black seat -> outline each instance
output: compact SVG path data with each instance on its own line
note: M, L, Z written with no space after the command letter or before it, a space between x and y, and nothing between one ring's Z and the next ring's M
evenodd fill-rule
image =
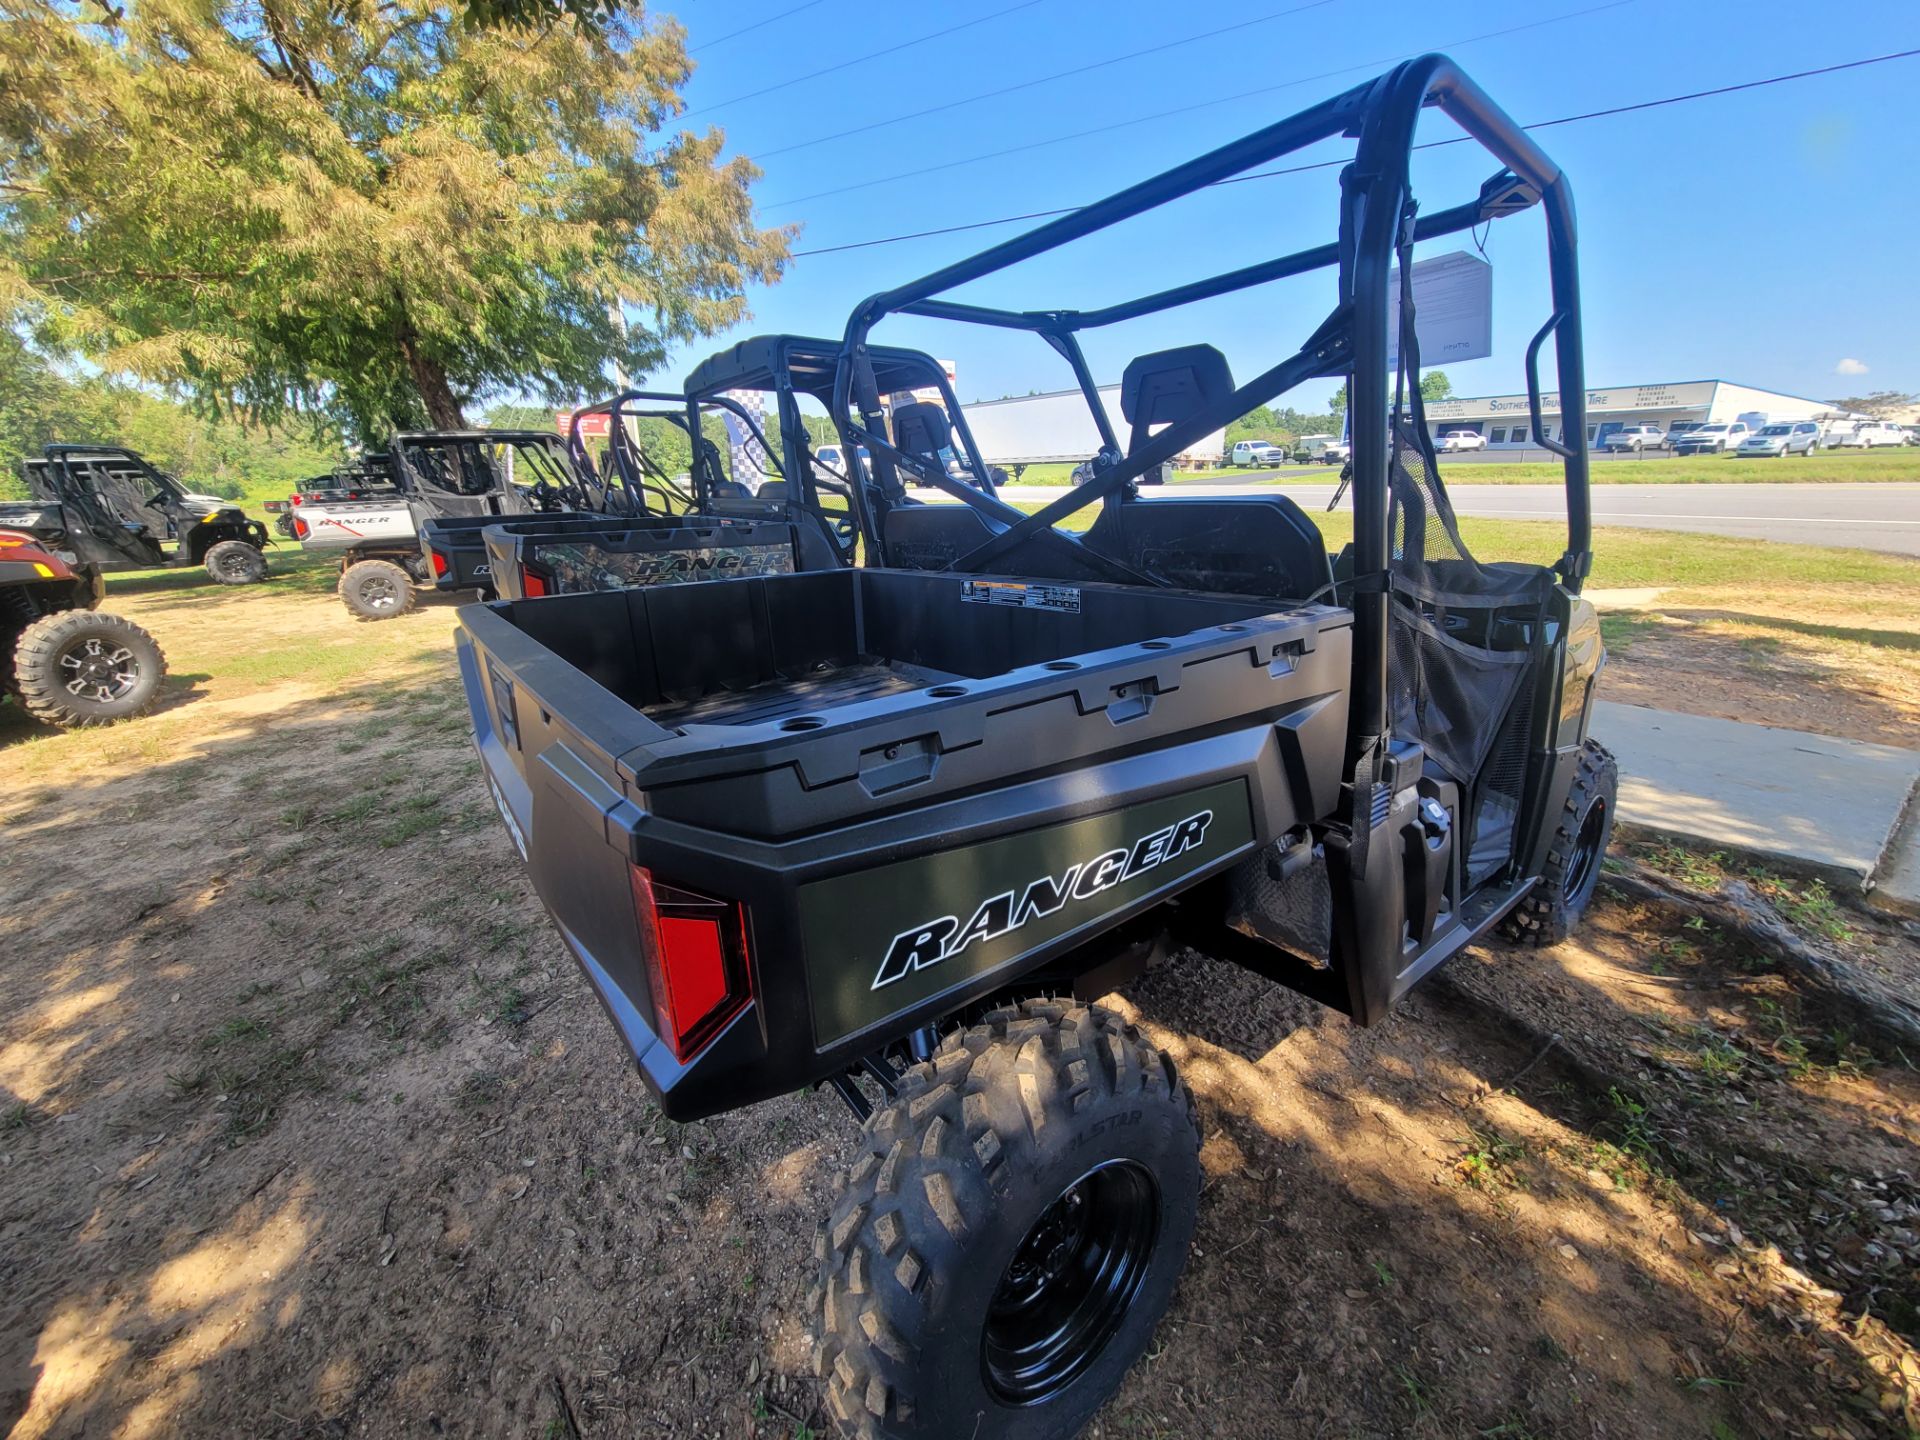
M1253 595L1275 599L1304 600L1329 584L1332 571L1322 535L1298 505L1284 495L1267 494L1224 498L1174 498L1134 501L1105 507L1084 539L1090 549L1182 588Z
M1213 413L1221 426L1233 417L1225 414L1235 389L1229 365L1220 351L1209 345L1191 345L1143 355L1130 362L1124 371L1121 389L1121 413L1131 426L1127 455L1138 454L1155 429Z
M951 443L951 424L943 407L933 402L913 402L894 407L892 414L893 441L898 449L939 467L945 465L940 452Z

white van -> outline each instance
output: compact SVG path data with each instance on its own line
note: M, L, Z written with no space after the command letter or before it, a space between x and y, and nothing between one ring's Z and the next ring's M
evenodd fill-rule
M1900 446L1906 442L1906 435L1902 427L1889 420L1870 420L1857 423L1848 444L1856 447L1869 449L1890 446Z

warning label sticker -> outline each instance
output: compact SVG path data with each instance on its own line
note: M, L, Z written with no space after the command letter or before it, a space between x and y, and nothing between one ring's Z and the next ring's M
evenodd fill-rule
M987 580L967 580L963 585L961 598L965 602L1078 614L1081 608L1081 592L1077 587Z

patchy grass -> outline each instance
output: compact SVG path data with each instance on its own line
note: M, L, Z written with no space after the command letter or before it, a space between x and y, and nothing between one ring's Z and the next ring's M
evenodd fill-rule
M1740 865L1721 851L1704 852L1665 842L1655 842L1633 847L1632 853L1643 863L1687 887L1705 892L1714 891L1729 879L1743 879L1792 926L1804 935L1836 942L1849 940L1854 933L1844 910L1823 881L1792 879L1761 865Z
M1602 637L1610 654L1617 656L1626 653L1637 640L1662 628L1663 617L1656 615L1642 615L1629 613L1606 613L1601 616Z
M270 1127L285 1103L295 1095L323 1090L326 1081L313 1063L312 1049L282 1041L271 1022L235 1015L204 1036L198 1048L206 1058L193 1068L166 1076L170 1092L179 1099L213 1096L225 1115L227 1139L235 1144Z
M1465 1148L1453 1162L1453 1172L1461 1184L1495 1195L1525 1188L1525 1180L1514 1167L1527 1155L1526 1143L1510 1138L1490 1126L1476 1126L1462 1143Z

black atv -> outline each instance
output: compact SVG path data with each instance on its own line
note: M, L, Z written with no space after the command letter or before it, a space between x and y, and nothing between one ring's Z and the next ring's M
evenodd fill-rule
M24 461L21 470L33 499L60 506L70 546L84 563L105 569L203 565L213 581L229 585L257 583L269 575L264 550L270 542L265 524L248 518L241 509L217 497L195 494L132 450L113 446L55 444L46 446L41 457Z

